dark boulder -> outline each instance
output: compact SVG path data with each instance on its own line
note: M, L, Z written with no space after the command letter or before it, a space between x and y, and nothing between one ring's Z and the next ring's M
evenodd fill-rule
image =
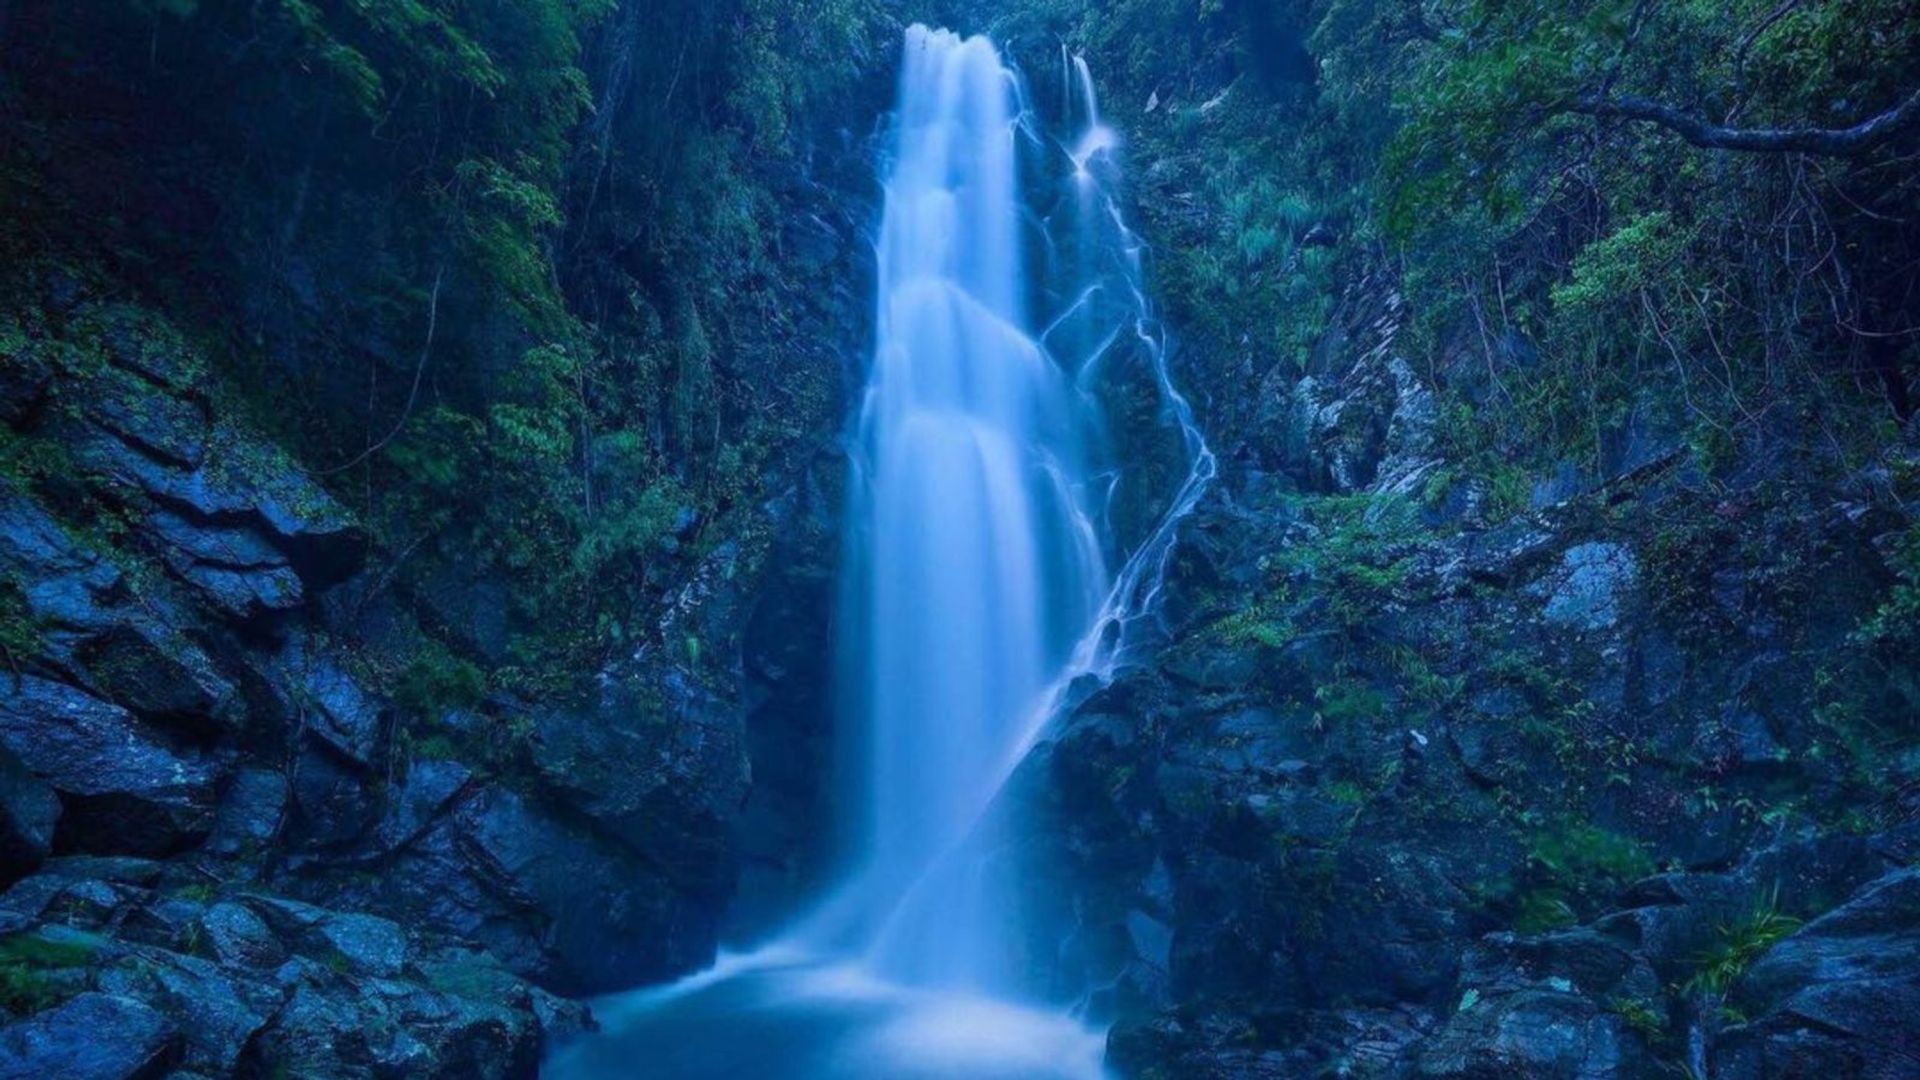
M1727 1003L1751 1020L1727 1032L1713 1053L1714 1075L1739 1080L1781 1076L1845 1076L1871 1080L1892 1080L1920 1075L1920 869L1905 868L1872 883L1840 907L1811 922L1767 951L1734 986Z
M194 400L203 400L207 369L203 356L165 321L148 310L132 305L87 301L71 312L70 334L94 344L112 367L139 377L159 389Z
M280 940L251 905L226 900L212 905L200 916L199 923L206 944L213 957L225 966L271 971L285 961L287 953Z
M463 768L416 769L368 835L379 843L393 842L369 863L339 857L303 864L299 884L304 896L332 907L378 911L411 927L454 936L480 945L509 969L562 993L592 993L622 988L690 971L711 959L722 911L713 898L677 888L669 871L593 825L578 812L507 788L471 780Z
M392 712L388 701L369 692L350 671L342 656L303 637L292 637L272 660L262 665L272 709L280 714L282 727L295 738L288 781L292 812L288 817L289 839L305 849L337 849L359 840L376 821L381 809L373 787L386 767Z
M211 827L216 773L198 753L173 748L122 709L63 684L32 677L17 678L14 692L0 698L0 746L12 752L29 771L58 792L64 808L56 844L66 848L92 852L153 854L174 851L204 837Z
M376 821L381 809L369 790L372 778L363 765L341 755L319 739L307 739L302 746L292 768L287 835L289 845L301 850L340 850L358 841Z
M61 856L47 860L36 873L12 885L0 898L0 916L9 930L18 930L58 915L64 917L67 926L82 927L124 920L131 906L137 905L160 875L163 864L147 859L85 856Z
M55 1008L0 1029L0 1080L154 1080L165 1075L180 1056L182 1040L174 1024L159 1012L135 999L104 993L84 993Z
M365 555L366 535L339 504L278 448L226 421L215 420L205 443L204 457L191 465L154 455L144 448L147 440L184 444L188 435L147 430L136 443L109 429L92 438L79 438L77 460L104 485L127 485L194 523L254 529L284 551L302 580L319 587L346 579L358 568Z
M443 559L411 590L425 622L438 633L488 664L500 664L508 658L514 629L509 617L514 607L504 583L481 572L465 558Z
M1658 1067L1639 1033L1630 1026L1618 1003L1651 1001L1659 992L1660 984L1643 960L1624 944L1588 929L1534 936L1495 933L1466 950L1459 979L1460 995L1451 1017L1416 1051L1414 1076L1450 1080L1489 1080L1512 1077L1530 1080L1604 1080L1657 1074Z
M35 869L50 851L61 806L52 789L35 777L10 753L0 749L0 887Z
M257 896L249 898L249 907L263 918L278 939L291 943L296 950L311 955L328 957L337 968L368 976L392 977L401 973L407 962L409 946L405 932L394 922L371 915L336 912L280 898Z
M229 865L247 865L247 861L268 851L276 837L281 834L289 799L289 787L286 777L278 771L250 767L237 770L224 791L215 816L212 832L202 850L205 855L232 861Z
M1304 1078L1386 1077L1403 1075L1406 1052L1431 1031L1434 1022L1426 1011L1413 1008L1383 1009L1348 1008L1298 1012L1213 1012L1197 1014L1185 1009L1117 1024L1108 1037L1107 1064L1120 1075L1195 1080L1300 1080Z
M590 1024L585 1008L555 999L508 973L489 957L438 936L414 934L373 915L324 909L260 891L209 902L175 886L175 864L122 859L52 859L44 872L18 884L0 899L0 929L34 946L9 952L33 965L32 978L75 998L52 1010L0 1024L0 1077L296 1076L301 1077L531 1077L549 1041L585 1030Z
M1553 579L1542 617L1547 624L1585 631L1606 630L1617 624L1624 613L1628 593L1635 585L1639 572L1637 561L1625 546L1617 543L1594 542L1574 546L1563 553L1561 570Z
M385 855L400 851L418 840L450 812L456 801L471 790L476 781L472 770L456 760L422 760L411 763L404 782L390 789L390 795L373 837L376 850Z
M162 543L162 556L169 568L217 610L241 622L297 608L304 599L303 586L285 554L250 529L195 524L176 514L160 511L149 515L143 523Z
M519 1009L389 980L348 981L325 966L303 961L287 965L279 975L290 995L271 1023L248 1047L247 1065L257 1070L318 1080L355 1080L368 1076L399 1076L487 1080L534 1075L542 1043L537 1021L523 1005Z
M205 460L211 418L204 403L157 390L152 384L118 368L108 367L89 374L82 392L86 419L126 448L166 466L192 470Z
M0 493L0 573L19 583L29 609L42 630L41 649L47 662L71 674L75 681L133 711L198 731L231 730L241 722L237 689L188 633L194 620L164 595L138 595L124 572L25 497Z
M491 946L511 967L566 993L606 991L687 972L711 959L721 912L708 898L686 895L662 878L659 870L586 830L571 825L523 796L496 787L465 801L447 821L445 831L421 845L422 858L401 860L399 890L408 903L397 912L417 907L445 919L449 928Z
M215 962L178 952L153 950L138 956L128 956L104 972L100 980L103 989L146 1004L165 1015L182 1034L182 1065L215 1076L234 1075L248 1046L278 1009L282 998L272 988L229 975Z
M1618 1080L1623 1077L1654 1075L1652 1062L1645 1059L1620 1016L1565 985L1549 983L1486 996L1472 994L1448 1022L1421 1049L1413 1076L1434 1080Z
M534 723L530 750L541 781L560 799L592 819L596 826L645 855L684 890L720 901L732 886L731 819L747 793L748 776L738 711L676 668L601 681L590 710L545 712Z
M364 768L372 767L382 752L392 711L386 701L369 692L349 670L343 657L303 639L294 639L275 658L272 670L276 703L293 725L344 759Z

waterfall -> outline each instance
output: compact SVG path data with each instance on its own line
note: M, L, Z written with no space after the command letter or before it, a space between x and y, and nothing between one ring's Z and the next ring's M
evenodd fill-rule
M907 32L876 253L875 344L853 431L838 647L853 819L846 823L851 861L843 885L779 942L693 978L603 1006L607 1032L548 1064L550 1077L631 1076L634 1060L647 1060L647 1076L934 1077L1097 1080L1103 1037L1030 993L1020 954L1018 882L995 863L1015 821L994 803L1010 773L1089 679L1104 683L1149 636L1179 526L1214 477L1214 459L1168 371L1169 351L1144 289L1143 245L1127 226L1116 197L1118 136L1101 121L1088 65L1063 51L1061 105L1071 135L1050 136L1027 103L1022 81L990 40L916 26ZM1123 392L1153 395L1180 479L1136 539L1117 541L1112 502L1123 478L1106 443L1103 399Z
M1098 531L1088 506L1086 400L1030 330L1016 155L1022 137L1017 82L990 41L916 27L908 33L896 138L878 244L877 342L854 445L848 570L849 684L853 727L868 734L869 760L861 794L867 866L854 887L880 919L873 927L875 967L915 984L992 985L997 903L977 876L942 861L980 820L1048 687L1090 624L1108 585Z

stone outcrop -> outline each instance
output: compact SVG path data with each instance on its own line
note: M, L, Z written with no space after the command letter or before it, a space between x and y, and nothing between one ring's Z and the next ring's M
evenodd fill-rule
M1177 625L1166 647L1086 697L1024 764L1004 799L1034 825L1015 870L1029 895L1035 981L1115 1019L1109 1060L1125 1076L1558 1078L1899 1074L1914 1069L1906 955L1918 920L1905 912L1912 798L1847 769L1842 731L1907 730L1911 715L1857 635L1912 515L1867 478L1706 484L1670 454L1655 425L1631 419L1593 470L1527 507L1494 507L1490 487L1429 439L1435 378L1472 383L1474 366L1419 373L1395 356L1400 297L1387 276L1354 284L1304 372L1276 362L1246 426L1213 432L1225 467L1219 489L1191 520L1165 595ZM1854 670L1859 692L1835 686L1836 670Z
M148 309L86 301L68 290L42 330L5 359L14 429L71 457L58 485L0 481L0 578L20 609L0 684L0 888L0 968L13 995L0 1010L0 1075L129 1077L156 1074L531 1076L551 1039L583 1028L585 1011L550 995L606 992L687 972L710 959L735 882L734 821L749 787L749 757L737 695L662 657L611 665L585 694L530 701L498 697L441 721L445 740L422 751L407 732L421 723L387 692L378 668L404 666L406 653L379 635L414 616L380 589L365 528L267 438L217 402L213 378L195 349ZM745 617L737 587L718 569L680 617L718 619L714 641Z

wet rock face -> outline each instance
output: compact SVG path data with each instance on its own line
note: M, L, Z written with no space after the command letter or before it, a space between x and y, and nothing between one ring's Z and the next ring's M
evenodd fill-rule
M1563 554L1561 569L1553 580L1542 617L1549 624L1588 630L1605 630L1617 624L1621 617L1624 599L1636 583L1638 568L1635 558L1625 546L1613 543L1584 543L1570 548Z
M1437 463L1431 448L1436 405L1434 392L1401 355L1400 332L1405 316L1404 301L1391 282L1378 278L1362 281L1349 290L1333 316L1330 329L1311 355L1305 375L1289 383L1276 370L1262 388L1262 410L1248 449L1263 466L1286 473L1303 487L1344 493L1371 490L1405 493L1415 490Z
M135 1078L184 1069L188 1075L227 1076L269 1071L316 1077L390 1075L507 1077L532 1074L546 1040L577 1033L587 1021L583 1007L561 1003L507 972L489 957L444 937L409 932L381 917L332 911L244 889L211 896L175 863L57 859L0 897L0 920L16 983L58 1001L0 1029L0 1076Z
M536 720L529 749L540 783L591 817L620 842L664 866L711 868L714 879L701 882L697 873L680 882L686 889L721 900L732 884L723 870L731 861L726 846L726 821L746 792L748 780L736 708L679 672L667 671L656 681L640 675L603 681L588 709L543 712Z
M25 1021L0 1030L0 1076L12 1080L56 1076L85 1080L126 1080L136 1077L161 1075L180 1059L183 1041L177 1027L159 1012L135 999L103 993L86 993Z
M69 681L95 695L165 721L203 729L231 729L238 719L239 691L204 648L186 633L194 622L191 607L171 592L142 593L133 586L127 571L29 497L14 491L0 492L0 571L19 588L29 617L40 630L38 646L48 666Z
M1397 298L1385 279L1354 286L1304 374L1276 359L1249 425L1240 399L1222 405L1220 488L1189 522L1168 588L1171 642L1079 705L1017 771L1006 808L1033 825L1016 859L1031 899L1029 959L1036 986L1114 1019L1109 1061L1123 1077L1560 1077L1894 1075L1914 1072L1909 940L1920 920L1903 906L1914 843L1910 764L1847 749L1845 731L1912 732L1911 702L1897 675L1912 660L1862 646L1860 629L1886 599L1887 551L1915 522L1873 478L1771 468L1766 483L1702 486L1649 410L1603 437L1598 461L1527 511L1510 491L1496 513L1485 481L1429 437L1435 379L1471 379L1471 370L1424 372L1396 358ZM1187 356L1203 382L1215 357Z
M1586 930L1531 938L1495 935L1470 948L1459 980L1465 989L1452 1015L1418 1048L1413 1075L1424 1077L1541 1076L1582 1080L1655 1074L1660 1068L1615 1003L1643 999L1657 990L1658 980L1643 960L1618 941Z
M56 826L62 849L166 855L204 838L211 825L215 774L201 754L175 749L124 710L62 683L24 676L15 680L10 694L0 701L0 742L36 778L58 794L63 811Z
M0 483L0 582L11 616L0 684L0 888L0 972L27 989L0 1004L0 1075L150 1076L172 1068L196 1074L523 1076L534 1072L548 1038L580 1026L585 1014L547 995L607 992L682 974L710 960L737 873L732 826L750 785L737 674L722 657L704 674L653 656L612 665L588 693L539 702L492 697L440 722L450 743L419 750L382 669L405 668L419 627L460 620L474 632L444 639L485 661L499 636L451 599L394 598L366 572L367 533L298 466L216 404L201 357L152 312L78 298L46 326L29 364L5 366L25 396L5 419L71 456L70 472L35 489ZM706 642L738 642L748 578L726 561L675 609ZM121 1057L95 1053L83 1039L92 1025L115 1031Z
M1856 1076L1868 1080L1890 1080L1920 1072L1920 1040L1915 1040L1914 1019L1920 1012L1920 871L1906 867L1869 884L1841 906L1802 927L1763 954L1732 988L1727 1001L1749 1019L1725 1034L1712 1053L1715 1075L1741 1080L1771 1076Z
M560 992L583 995L621 989L684 972L709 958L717 930L719 903L711 893L677 888L654 871L641 871L642 857L615 839L581 823L577 810L562 818L554 805L476 780L461 767L449 763L438 769L416 769L374 834L395 842L371 858L372 873L314 865L302 873L301 890L338 904L387 913L415 927L429 928L474 942L514 970Z
M822 452L811 461L797 483L778 498L777 513L785 525L770 557L767 574L753 595L741 641L745 747L751 781L730 820L728 842L738 854L742 884L728 913L730 930L749 940L794 916L796 906L818 895L836 853L829 846L840 831L835 802L842 767L836 759L833 631L840 560L840 510L845 463L840 454Z

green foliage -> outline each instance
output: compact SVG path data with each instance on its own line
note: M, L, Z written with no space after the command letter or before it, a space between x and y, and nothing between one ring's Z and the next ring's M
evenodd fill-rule
M1259 562L1267 585L1252 603L1217 623L1214 632L1229 644L1282 647L1296 636L1297 612L1316 599L1325 599L1337 625L1350 631L1381 610L1406 584L1414 566L1408 545L1416 535L1416 508L1397 497L1306 498L1293 503L1303 522L1297 537L1263 556Z
M1690 993L1723 996L1757 960L1776 944L1798 929L1803 922L1780 911L1777 888L1757 903L1751 912L1739 921L1722 927L1716 944L1701 957L1699 967L1683 988Z
M486 427L480 420L445 406L433 406L408 425L400 437L386 447L383 454L407 484L412 503L404 508L411 521L432 527L446 522L457 512L481 465Z
M1909 210L1920 175L1895 147L1858 161L1702 151L1655 124L1589 116L1569 107L1584 95L1638 95L1717 123L1748 127L1841 126L1894 104L1920 83L1920 27L1897 0L1846 0L1776 9L1772 0L1719 4L1589 0L1550 8L1480 0L1270 0L1203 6L1148 0L1047 0L1003 17L1007 33L1086 50L1134 138L1128 153L1151 165L1143 201L1170 320L1228 371L1304 370L1335 309L1336 289L1360 268L1390 267L1407 303L1399 348L1421 369L1442 372L1440 442L1494 517L1525 509L1532 480L1563 462L1600 466L1626 426L1676 431L1710 473L1734 466L1777 409L1804 406L1821 416L1825 447L1857 464L1881 442L1876 387L1857 378L1886 331L1910 332L1907 298L1920 283ZM1241 386L1210 387L1215 425L1273 439L1267 417L1240 412ZM1303 226L1330 226L1338 246L1298 250Z
M1353 806L1364 804L1369 797L1365 788L1351 780L1334 780L1327 785L1327 793L1329 798L1338 803Z
M1421 32L1396 58L1395 96L1405 120L1387 141L1381 196L1388 233L1406 255L1411 291L1421 294L1432 332L1466 312L1492 340L1517 330L1539 342L1546 364L1508 377L1516 445L1545 444L1597 455L1599 435L1656 387L1688 408L1685 419L1711 441L1753 424L1762 406L1785 390L1830 399L1829 371L1853 364L1862 346L1847 320L1811 316L1792 298L1817 289L1841 308L1865 301L1860 286L1812 248L1841 237L1890 259L1906 242L1867 225L1890 207L1869 163L1821 163L1837 193L1819 205L1774 155L1705 155L1654 124L1599 120L1567 110L1580 95L1641 95L1714 120L1755 127L1834 124L1833 102L1848 101L1854 114L1889 106L1914 85L1920 31L1884 0L1856 0L1798 7L1771 21L1772 3L1646 5L1627 0L1587 0L1550 13L1521 6L1473 2L1428 7Z
M1408 699L1433 708L1441 707L1458 698L1467 686L1467 676L1463 674L1449 676L1441 674L1417 650L1401 647L1392 650L1389 655L1394 672Z
M1514 930L1523 933L1542 933L1577 924L1585 907L1652 871L1655 863L1642 845L1631 838L1567 816L1536 828L1526 838L1529 844L1527 879L1517 891L1510 884L1506 894L1513 896L1511 917Z
M598 516L581 537L571 556L571 563L575 572L586 578L598 577L610 567L631 560L644 561L666 549L671 542L675 524L691 503L687 494L672 479L664 479L623 500L617 506Z
M31 1015L57 1004L62 996L59 986L44 973L24 965L0 961L0 1007L15 1016Z
M1419 535L1416 510L1407 500L1391 495L1359 495L1302 500L1299 504L1304 521L1312 530L1312 542L1288 545L1266 557L1266 567L1271 573L1330 581L1360 593L1376 595L1394 590L1406 581L1412 565L1406 550Z
M0 939L0 1008L16 1016L29 1015L52 1006L79 989L75 978L99 950L99 943L92 938L70 933L52 936L40 933L23 933Z
M1530 844L1525 872L1519 879L1501 879L1485 890L1484 900L1496 911L1503 914L1514 931L1524 934L1542 934L1575 926L1601 901L1629 881L1651 871L1653 863L1642 847L1630 839L1565 817L1546 827L1528 823L1538 816L1535 811L1515 812L1519 797L1508 795L1504 805L1525 831L1522 836Z
M472 709L480 704L487 690L485 673L471 662L453 653L437 641L426 638L396 683L394 693L395 701L413 715L435 721L449 711Z
M22 664L37 652L42 636L41 628L18 584L12 581L0 579L0 662L17 675Z
M1856 633L1857 639L1878 651L1891 662L1905 665L1907 678L1915 678L1913 666L1920 663L1920 526L1912 527L1893 545L1889 565L1895 576L1894 583L1872 615L1865 620Z
M1272 649L1281 649L1291 642L1298 632L1284 613L1276 614L1271 603L1260 602L1233 613L1220 620L1212 630L1223 644L1235 647L1257 645Z
M1656 1003L1642 998L1616 997L1611 1001L1611 1009L1633 1031L1648 1042L1657 1042L1664 1039L1668 1025L1666 1013Z
M1595 317L1633 299L1662 279L1684 250L1685 238L1676 234L1668 211L1653 211L1633 218L1607 236L1582 248L1570 266L1570 279L1553 287L1549 295L1556 313L1564 317Z
M1568 820L1533 837L1530 858L1556 880L1578 886L1611 886L1625 884L1652 872L1655 864L1642 845L1633 839L1587 823Z
M1381 692L1363 680L1347 678L1324 683L1315 688L1314 696L1316 704L1315 721L1319 726L1339 728L1354 722L1374 719L1385 714L1388 701Z
M1542 888L1528 891L1520 895L1516 902L1511 924L1514 931L1524 934L1536 934L1547 933L1575 925L1579 920L1578 914L1569 902L1565 893L1557 888Z
M244 406L373 530L403 592L453 562L506 584L519 671L586 671L593 656L651 631L640 610L727 539L754 554L768 476L790 463L789 449L827 427L839 393L837 360L793 349L820 332L798 327L824 296L776 258L780 236L766 224L788 216L804 152L844 124L893 24L880 0L733 0L617 5L610 0L275 0L249 5L131 0L62 15L37 0L9 19L10 44L39 58L7 74L9 110L0 119L0 188L17 209L0 235L10 286L25 261L71 250L92 287L140 297L61 330L0 324L6 355L64 335L89 364L108 337L163 345L166 327L120 324L163 309L218 361L190 377ZM0 457L8 476L50 473L33 442L5 432ZM409 693L436 682L415 671Z
M740 120L749 146L780 151L789 148L795 117L803 113L824 94L856 77L868 52L870 32L880 19L882 9L878 0L745 0L733 42L738 80L727 95L727 105Z

